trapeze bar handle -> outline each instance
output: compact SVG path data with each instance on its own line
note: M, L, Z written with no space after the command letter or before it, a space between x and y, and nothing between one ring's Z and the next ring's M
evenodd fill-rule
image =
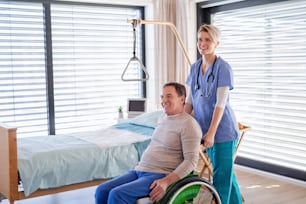
M124 70L121 76L122 81L145 81L149 79L149 74L146 69L145 67L139 58L135 56L133 56L129 61ZM138 62L142 69L145 74L144 78L134 78L136 79L130 78L132 79L124 78L124 77L127 70L127 69L132 61L134 61Z
M136 57L136 38L136 32L137 20L133 19L135 20L130 21L133 27L133 57L131 57L123 72L121 76L122 81L145 81L149 79L149 74L146 69L142 62L141 61L138 57ZM124 78L125 74L127 70L127 69L132 61L134 61L138 62L141 68L145 74L144 78L138 78L134 79L132 78L130 79Z

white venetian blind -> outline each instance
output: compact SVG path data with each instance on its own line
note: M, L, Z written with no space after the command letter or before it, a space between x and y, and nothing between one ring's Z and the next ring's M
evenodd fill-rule
M239 121L243 122L252 127L252 131L249 132L239 152L239 156L304 171L306 171L306 51L306 6L305 1L288 1L253 7L232 10L215 13L212 17L214 25L218 26L222 33L220 46L217 52L232 65L234 72L235 88L231 96L231 102Z
M127 23L127 19L141 19L140 9L130 8L106 7L97 6L75 5L51 4L51 10L52 34L54 79L55 119L56 133L76 132L88 129L88 127L96 128L113 123L118 116L117 111L119 106L123 106L126 111L127 98L141 97L142 93L141 82L122 82L121 75L130 58L133 56L133 29L131 24ZM136 55L141 58L142 51L141 28L140 26L136 28L137 34ZM125 77L136 78L141 78L141 69L136 66L129 66L127 73L132 74Z
M42 5L38 3L27 3L7 1L0 1L0 122L4 122L10 125L18 127L18 134L23 135L36 135L48 133L48 119L46 97L45 64L44 42L43 11Z

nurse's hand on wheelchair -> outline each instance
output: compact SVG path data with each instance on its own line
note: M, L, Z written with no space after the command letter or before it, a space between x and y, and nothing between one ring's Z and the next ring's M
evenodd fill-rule
M205 147L209 148L213 146L214 142L215 133L210 131L209 131L205 134L203 143Z

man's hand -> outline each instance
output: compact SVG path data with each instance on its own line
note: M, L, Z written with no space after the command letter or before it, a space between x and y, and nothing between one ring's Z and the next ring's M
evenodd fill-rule
M170 184L168 184L166 177L161 179L156 180L152 183L150 187L151 191L149 195L150 195L150 199L154 202L156 202L162 198L165 193L167 188Z
M170 174L163 178L156 180L152 183L150 187L151 191L149 195L151 200L151 201L156 202L160 200L164 195L168 187L174 182L180 179L179 178L175 173L170 173Z

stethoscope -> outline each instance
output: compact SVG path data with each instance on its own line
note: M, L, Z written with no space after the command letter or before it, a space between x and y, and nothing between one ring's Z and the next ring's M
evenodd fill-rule
M204 95L205 97L209 97L211 94L211 89L212 85L209 90L208 87L208 86L210 78L212 78L211 83L213 83L215 78L213 71L214 72L215 65L217 58L217 56L216 56L214 61L212 67L211 71L207 78L206 83L207 81L206 92ZM199 81L200 73L202 69L201 65L203 64L201 63L200 62L198 71L197 76L197 78L195 88L197 90L201 89L200 88Z

